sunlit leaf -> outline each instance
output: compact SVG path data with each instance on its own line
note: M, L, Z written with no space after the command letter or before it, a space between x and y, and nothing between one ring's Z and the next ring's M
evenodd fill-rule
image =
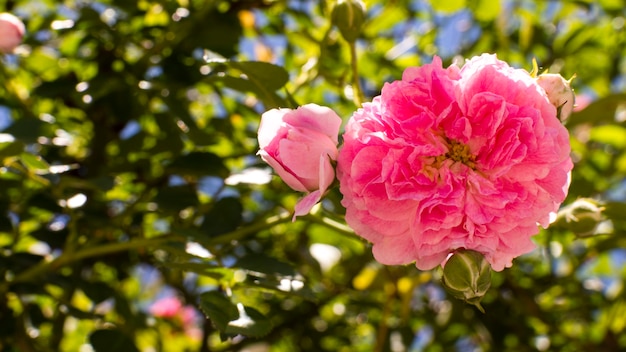
M462 9L466 6L466 1L464 0L453 0L451 1L432 1L431 5L435 11L446 13L450 13L455 12Z
M20 155L20 159L25 166L29 169L35 171L41 171L48 170L49 164L39 156L28 153L23 153Z
M626 128L616 125L605 125L594 127L591 131L590 136L591 140L598 142L604 143L615 147L623 150L626 146Z

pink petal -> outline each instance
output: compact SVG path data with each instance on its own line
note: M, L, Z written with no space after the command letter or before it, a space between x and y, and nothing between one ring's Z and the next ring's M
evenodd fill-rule
M298 201L295 207L295 211L293 216L292 221L295 221L297 216L301 216L306 215L310 212L314 205L318 203L321 198L321 194L319 190L310 193L305 196Z

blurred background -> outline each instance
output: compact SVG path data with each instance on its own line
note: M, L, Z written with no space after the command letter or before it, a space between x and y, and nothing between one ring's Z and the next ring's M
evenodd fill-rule
M0 58L0 350L5 351L494 351L617 351L626 349L626 291L626 4L623 0L579 1L536 0L365 1L365 17L352 50L330 18L335 1L293 0L15 0L0 2L0 12L10 12L24 21L26 33L20 46ZM289 189L257 156L256 133L261 113L273 107L294 107L311 102L332 107L346 121L354 110L355 78L366 101L379 94L384 82L400 79L405 68L430 62L438 54L446 65L486 52L530 72L534 58L541 69L570 78L577 95L576 112L567 120L575 164L570 192L557 221L534 238L538 249L515 260L512 268L493 274L492 287L482 302L486 314L446 294L440 283L440 270L421 272L413 266L383 266L373 261L370 246L343 224L340 192L335 188L315 213L292 223L290 212L301 195Z

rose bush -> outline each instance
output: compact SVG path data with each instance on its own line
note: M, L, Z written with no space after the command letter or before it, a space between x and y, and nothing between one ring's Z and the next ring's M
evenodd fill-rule
M544 91L527 71L512 68L493 54L471 58L461 69L454 65L444 69L441 60L435 56L432 64L406 69L401 80L385 84L381 94L355 112L348 122L344 136L344 144L339 154L337 174L346 210L346 221L359 235L372 242L375 259L384 264L406 264L414 261L419 269L430 269L441 263L454 250L464 248L482 253L496 271L511 266L512 259L535 248L529 237L538 233L538 224L547 227L551 212L555 212L566 197L569 171L572 167L568 133L557 117L557 112Z
M337 158L338 153L337 148L339 130L342 120L334 111L329 108L313 104L308 104L295 109L273 109L263 113L258 132L258 138L260 150L257 154L275 170L285 183L295 190L309 193L296 204L294 217L307 214L320 199L334 180L335 174L333 163Z
M23 23L20 19L13 15L9 13L0 13L0 52L8 53L13 51L21 42L25 32L25 27Z

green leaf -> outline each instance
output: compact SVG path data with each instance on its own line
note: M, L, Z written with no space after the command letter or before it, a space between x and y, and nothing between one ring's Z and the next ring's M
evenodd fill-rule
M31 233L31 236L40 241L47 243L51 248L60 249L65 245L65 242L69 234L69 230L66 228L56 231L49 230L46 226Z
M34 171L47 171L49 168L49 164L40 156L35 155L28 153L23 153L19 156L22 162L29 170Z
M11 134L17 139L27 143L33 143L37 141L38 137L40 137L42 133L41 132L46 123L38 119L34 118L21 118L16 121L4 131L4 133Z
M289 81L289 73L282 67L265 62L251 61L239 62L231 61L226 65L239 69L248 76L248 79L256 85L261 85L267 89L273 90L277 90L283 87Z
M267 107L277 107L286 106L286 101L274 92L282 87L289 81L289 74L285 69L279 66L264 62L252 61L245 61L241 62L233 61L221 61L215 65L215 71L219 72L230 73L225 75L213 75L207 79L212 82L218 82L223 84L227 87L238 91L252 93L264 102Z
M213 175L223 177L227 177L229 173L228 169L225 167L221 158L215 154L207 152L191 152L191 153L183 155L176 159L167 167L167 171L171 173L185 175L202 176Z
M169 269L176 269L186 271L193 272L199 275L210 277L217 280L231 280L233 275L232 269L228 268L220 267L216 267L215 265L204 263L186 262L188 263L167 262L162 264Z
M242 92L247 92L252 93L264 102L267 108L285 106L285 101L272 90L266 87L260 81L252 81L245 78L235 77L228 75L224 76L213 76L209 78L209 81L216 82L220 82L229 88Z
M100 303L114 296L115 292L110 286L103 282L78 281L78 285L87 296L96 304Z
M276 259L260 253L251 253L237 260L234 266L235 267L274 276L295 276L296 272L292 266Z
M195 191L190 185L182 185L178 186L173 186L162 188L159 191L154 200L159 206L161 210L177 212L185 208L198 205L198 199Z
M271 321L261 313L252 308L243 306L242 304L235 305L221 293L213 291L203 293L200 297L200 307L202 310L213 323L217 329L226 334L235 335L239 334L250 337L262 337L271 331L272 327Z
M238 307L238 313L239 315L237 319L229 322L226 331L229 334L239 334L250 337L261 337L267 335L273 328L271 321L256 309L246 306L240 304Z
M239 199L231 197L227 197L219 200L214 204L212 208L206 216L201 228L208 236L215 236L233 231L241 224L243 208Z
M14 141L12 142L0 143L0 160L4 159L5 158L14 156L18 155L22 153L24 149L24 145L22 142L18 141Z
M205 314L220 331L225 332L229 322L238 318L238 314L237 307L227 298L222 294L216 291L204 292L200 297L200 307Z
M500 13L501 9L501 1L485 0L479 0L469 4L472 8L474 16L477 20L486 22L495 20Z
M108 352L112 351L121 352L139 352L139 350L132 339L120 331L115 329L95 330L89 337L89 341L96 352Z
M581 111L573 113L568 122L568 127L583 123L591 123L595 124L600 123L615 123L615 112L619 107L626 106L626 94L613 94L600 99L590 104Z
M447 1L435 1L431 2L432 9L438 12L448 13L452 13L460 10L466 7L466 0L451 0Z
M610 145L616 148L620 149L624 149L626 146L626 128L616 125L604 125L595 127L591 131L590 136L590 140Z

